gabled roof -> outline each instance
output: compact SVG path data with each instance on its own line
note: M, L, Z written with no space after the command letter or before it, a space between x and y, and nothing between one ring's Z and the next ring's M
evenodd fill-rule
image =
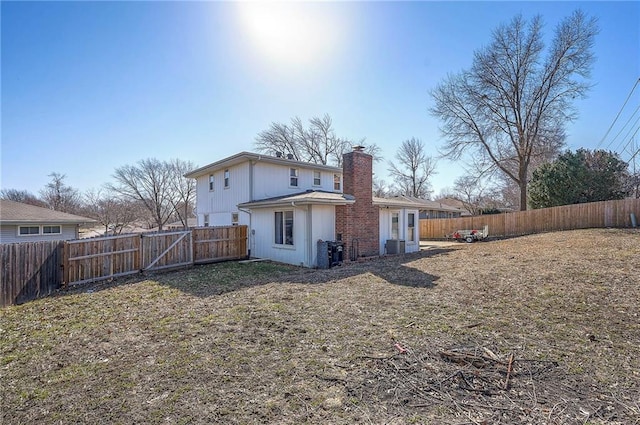
M239 208L260 208L282 206L313 205L323 204L324 205L345 205L355 203L355 198L351 195L340 193L321 191L309 190L304 192L288 195L281 196L243 203L238 205Z
M0 223L5 224L73 224L95 223L96 221L86 217L55 211L50 209L12 201L8 200L0 199Z
M463 212L460 208L453 207L434 201L417 198L403 195L399 195L391 198L382 198L374 197L373 200L374 205L403 208L412 208L420 210L431 210L453 212Z
M306 162L290 159L257 153L245 152L241 152L231 156L191 171L184 176L188 178L195 178L221 169L249 161L259 161L281 165L289 166L294 165L298 167L342 173L342 168L326 165Z

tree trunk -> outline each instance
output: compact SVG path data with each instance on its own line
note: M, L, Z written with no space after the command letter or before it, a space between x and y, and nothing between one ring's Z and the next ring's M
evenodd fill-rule
M520 211L527 211L527 187L528 183L527 174L527 168L521 165L519 171L519 182L518 182L520 190Z

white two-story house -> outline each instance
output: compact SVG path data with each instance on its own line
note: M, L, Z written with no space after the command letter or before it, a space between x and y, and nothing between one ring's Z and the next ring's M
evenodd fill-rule
M357 146L352 153L345 154L343 168L297 161L279 154L273 156L247 152L242 152L192 171L185 176L196 179L196 208L199 226L248 225L250 256L310 267L317 266L317 240L331 241L340 240L345 243L346 256L352 257L378 255L386 253L388 239L402 239L405 252L419 251L418 206L406 200L372 198L372 158Z

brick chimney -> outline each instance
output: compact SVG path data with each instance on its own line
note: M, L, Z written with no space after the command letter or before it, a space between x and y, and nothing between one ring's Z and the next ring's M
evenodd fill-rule
M356 257L371 256L379 255L379 209L372 203L372 166L373 160L372 156L364 152L364 146L354 146L353 151L343 155L343 193L355 196L355 204L340 206L336 206L336 234L345 244L345 259Z

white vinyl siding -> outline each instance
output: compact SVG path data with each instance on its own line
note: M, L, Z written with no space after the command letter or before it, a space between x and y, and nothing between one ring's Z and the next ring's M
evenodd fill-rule
M196 210L198 214L198 226L204 226L205 215L209 215L209 226L232 225L232 220L231 212L237 212L237 204L250 201L249 166L248 162L223 169L198 177L196 188ZM224 190L224 171L228 171L231 187ZM239 213L240 219L239 224L248 224L248 214L244 213ZM214 189L210 191L210 176L213 176L214 184Z
M292 194L309 189L334 192L333 181L334 172L330 171L309 169L301 166L297 167L298 173L298 187L290 186L290 166L257 162L254 166L253 193L252 200L257 200ZM314 185L314 172L321 172L321 186Z
M314 205L296 208L292 210L293 216L293 245L275 244L275 213L284 211L282 209L274 208L255 209L252 213L252 224L255 234L251 234L251 256L259 258L267 258L272 260L295 265L302 265L308 267L313 267L317 265L317 240L335 240L335 207L326 205Z
M391 210L381 207L379 219L380 251L381 254L385 252L385 244L388 239L398 239L405 240L405 249L407 253L419 251L419 231L417 224L418 210L408 209ZM397 234L394 234L394 230L393 215L395 212L397 215ZM414 226L411 230L409 226L409 216L411 213L414 217Z

